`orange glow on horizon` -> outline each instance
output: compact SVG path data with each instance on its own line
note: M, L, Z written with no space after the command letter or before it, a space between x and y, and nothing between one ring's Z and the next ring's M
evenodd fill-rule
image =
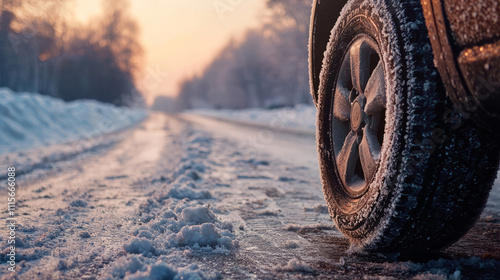
M129 14L137 20L141 30L140 40L144 49L144 69L142 76L137 82L146 95L147 102L151 104L156 96L164 95L171 96L177 94L179 81L200 73L228 42L232 38L239 38L246 30L261 25L261 18L265 12L265 0L242 0L238 1L220 0L186 0L182 1L172 0L163 1L157 0L129 0L130 4ZM74 10L75 20L82 23L87 22L101 13L101 0L76 0Z

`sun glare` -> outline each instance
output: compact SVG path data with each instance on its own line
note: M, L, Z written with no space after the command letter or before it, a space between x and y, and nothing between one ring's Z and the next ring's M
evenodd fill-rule
M146 96L147 102L151 103L157 95L175 95L178 90L178 85L181 80L200 73L231 38L237 38L244 34L246 30L261 24L265 9L265 4L263 0L253 1L238 1L218 0L210 1L188 0L184 1L130 0L130 13L137 21L141 30L141 41L145 51L144 64L143 70L137 82ZM76 20L83 23L100 14L101 0L77 0L74 10Z

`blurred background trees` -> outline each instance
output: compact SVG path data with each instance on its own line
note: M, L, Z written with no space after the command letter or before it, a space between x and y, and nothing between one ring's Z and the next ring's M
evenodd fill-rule
M267 6L271 12L266 22L260 29L248 31L242 42L231 41L219 54L201 75L187 79L182 83L178 98L180 106L187 108L224 108L237 109L251 107L261 107L272 108L312 102L309 94L307 56L308 33L312 0L267 0Z
M67 101L78 99L91 99L123 105L130 100L140 100L136 84L140 68L143 51L138 39L139 27L130 14L127 0L102 0L102 13L86 25L76 25L69 18L72 0L0 0L0 87L8 87L15 91L37 92L61 98ZM185 79L181 84L177 99L171 98L156 100L155 109L166 103L176 111L187 108L227 108L236 109L252 107L272 108L312 102L309 93L307 65L307 50L310 10L312 0L265 0L268 12L261 27L246 32L242 39L230 41L199 75ZM199 48L203 48L203 42L199 42ZM167 20L164 24L173 24Z
M124 105L126 100L137 99L138 92L134 84L135 77L139 69L142 49L138 41L138 26L128 13L128 6L126 0L103 0L103 14L87 26L69 26L65 17L70 0L2 0L1 4L0 25L0 87L8 87L15 91L37 92L61 98L67 101L78 99L94 99L119 105Z

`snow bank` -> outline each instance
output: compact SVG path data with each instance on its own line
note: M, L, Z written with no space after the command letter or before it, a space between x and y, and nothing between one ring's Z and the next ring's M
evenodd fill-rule
M117 107L110 104L106 104L91 100L82 100L67 102L55 98L34 93L15 93L6 88L0 88L0 154L38 146L48 145L93 137L121 129L143 120L147 115L144 110Z
M313 131L315 130L316 108L312 105L299 104L292 108L268 109L264 109L256 108L240 110L226 110L204 109L196 109L187 111L187 113L223 119L254 123L256 124L278 128L293 128Z

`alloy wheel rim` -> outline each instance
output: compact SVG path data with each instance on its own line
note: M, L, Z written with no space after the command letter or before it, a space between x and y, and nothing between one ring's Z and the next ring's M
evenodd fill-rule
M366 190L375 175L379 165L385 127L386 97L385 75L383 64L377 44L371 37L364 35L356 38L349 47L343 59L335 88L332 113L332 138L336 164L339 176L347 191L352 194L359 194Z

